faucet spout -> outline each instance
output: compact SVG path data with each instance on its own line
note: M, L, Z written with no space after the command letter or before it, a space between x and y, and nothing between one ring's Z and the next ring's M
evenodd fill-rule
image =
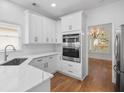
M14 51L16 51L15 47L12 45L7 45L6 47L5 45L4 54L4 61L7 61L7 57L8 57L7 53L7 49L8 47L12 47Z

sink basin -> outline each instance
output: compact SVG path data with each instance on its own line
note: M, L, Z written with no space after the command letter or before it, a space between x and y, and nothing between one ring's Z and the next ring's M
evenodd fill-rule
M8 66L19 65L28 59L26 58L16 58L14 59L9 61L3 64L0 65L2 66Z

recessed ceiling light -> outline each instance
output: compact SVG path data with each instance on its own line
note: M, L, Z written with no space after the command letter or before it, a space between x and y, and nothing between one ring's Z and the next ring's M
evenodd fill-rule
M36 7L40 7L37 3L33 2L35 3L32 3L32 6Z
M56 7L56 5L57 4L53 3L52 2L51 7Z

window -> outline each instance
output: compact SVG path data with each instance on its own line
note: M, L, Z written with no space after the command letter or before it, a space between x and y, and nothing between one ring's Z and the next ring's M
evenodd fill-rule
M3 51L6 45L13 45L18 51L20 48L20 40L19 31L19 27L14 25L2 23L0 23L0 51ZM11 50L11 47L8 47L9 50Z

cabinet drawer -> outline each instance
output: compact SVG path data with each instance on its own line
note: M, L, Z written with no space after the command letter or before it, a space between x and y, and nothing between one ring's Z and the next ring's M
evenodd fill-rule
M64 61L62 62L63 72L65 72L66 73L75 75L79 77L80 75L81 77L81 64L77 63L67 62L69 61Z
M52 62L56 61L56 56L54 55L52 56L50 56L46 57L45 61L48 62Z
M29 64L30 65L31 65L38 68L43 68L41 67L42 65L45 61L44 62L45 58L41 58L43 57L39 58L36 58L32 60Z
M35 61L33 62L37 62L42 63L43 62L43 58L37 58L33 60Z

